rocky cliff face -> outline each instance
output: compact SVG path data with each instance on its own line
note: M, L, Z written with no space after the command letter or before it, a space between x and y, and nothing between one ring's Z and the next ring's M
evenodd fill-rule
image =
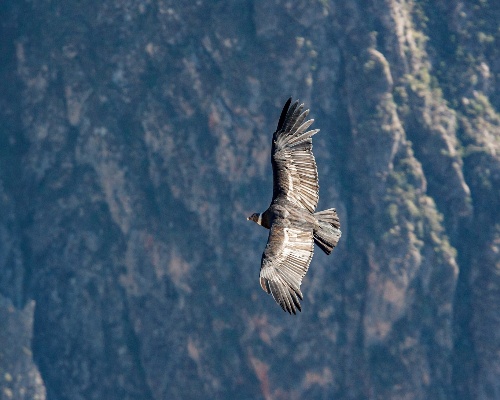
M500 172L499 7L495 1L360 0L338 1L192 1L188 2L113 0L91 3L53 0L45 2L5 2L1 5L0 122L0 284L1 343L0 378L3 398L96 399L234 398L491 399L500 398ZM320 208L337 207L344 237L330 258L318 251L302 286L305 297L301 316L287 316L258 286L258 271L267 233L245 219L248 214L266 209L271 196L270 139L284 101L291 95L305 102L321 131L313 142L320 178Z

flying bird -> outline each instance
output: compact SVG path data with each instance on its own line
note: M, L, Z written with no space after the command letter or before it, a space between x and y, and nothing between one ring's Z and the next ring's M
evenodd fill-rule
M296 310L301 311L300 300L304 300L300 287L303 278L307 272L313 255L315 242L327 255L331 253L341 237L339 218L334 208L315 213L319 197L318 173L312 149L312 137L319 129L307 130L315 120L306 120L310 110L303 110L305 106L297 101L292 104L290 97L282 110L276 130L273 135L271 154L271 161L273 173L273 194L271 203L267 210L262 213L254 213L248 219L270 230L267 244L261 258L260 283L263 290L272 296L285 312L296 314Z

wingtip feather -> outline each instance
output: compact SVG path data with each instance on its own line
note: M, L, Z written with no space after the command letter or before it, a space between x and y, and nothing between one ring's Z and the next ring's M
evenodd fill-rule
M292 99L291 96L286 102L282 110L277 127L276 131L279 132L283 127L284 122L288 112Z
M261 287L266 293L270 294L269 282L266 278L262 277L260 277L260 283Z

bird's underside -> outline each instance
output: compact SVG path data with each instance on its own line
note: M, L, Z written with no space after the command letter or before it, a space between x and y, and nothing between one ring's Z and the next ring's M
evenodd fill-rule
M340 224L335 208L316 213L319 189L316 164L312 151L312 136L320 130L307 130L314 120L306 120L309 110L303 111L303 103L299 106L297 101L292 106L290 98L283 108L276 131L273 136L271 159L273 171L273 197L270 207L262 214L254 214L248 218L265 227L270 229L268 241L262 257L260 276L260 283L263 289L270 294L285 311L295 314L297 310L301 311L300 300L304 299L299 288L307 271L313 255L315 242L325 253L330 254L340 238Z

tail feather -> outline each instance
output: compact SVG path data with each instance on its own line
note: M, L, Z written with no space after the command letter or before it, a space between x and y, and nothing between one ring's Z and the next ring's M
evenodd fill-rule
M340 226L340 222L335 208L333 208L315 213L314 215L317 221L317 225L314 231L314 238L315 242L326 254L330 254L335 246L336 246L341 236Z

